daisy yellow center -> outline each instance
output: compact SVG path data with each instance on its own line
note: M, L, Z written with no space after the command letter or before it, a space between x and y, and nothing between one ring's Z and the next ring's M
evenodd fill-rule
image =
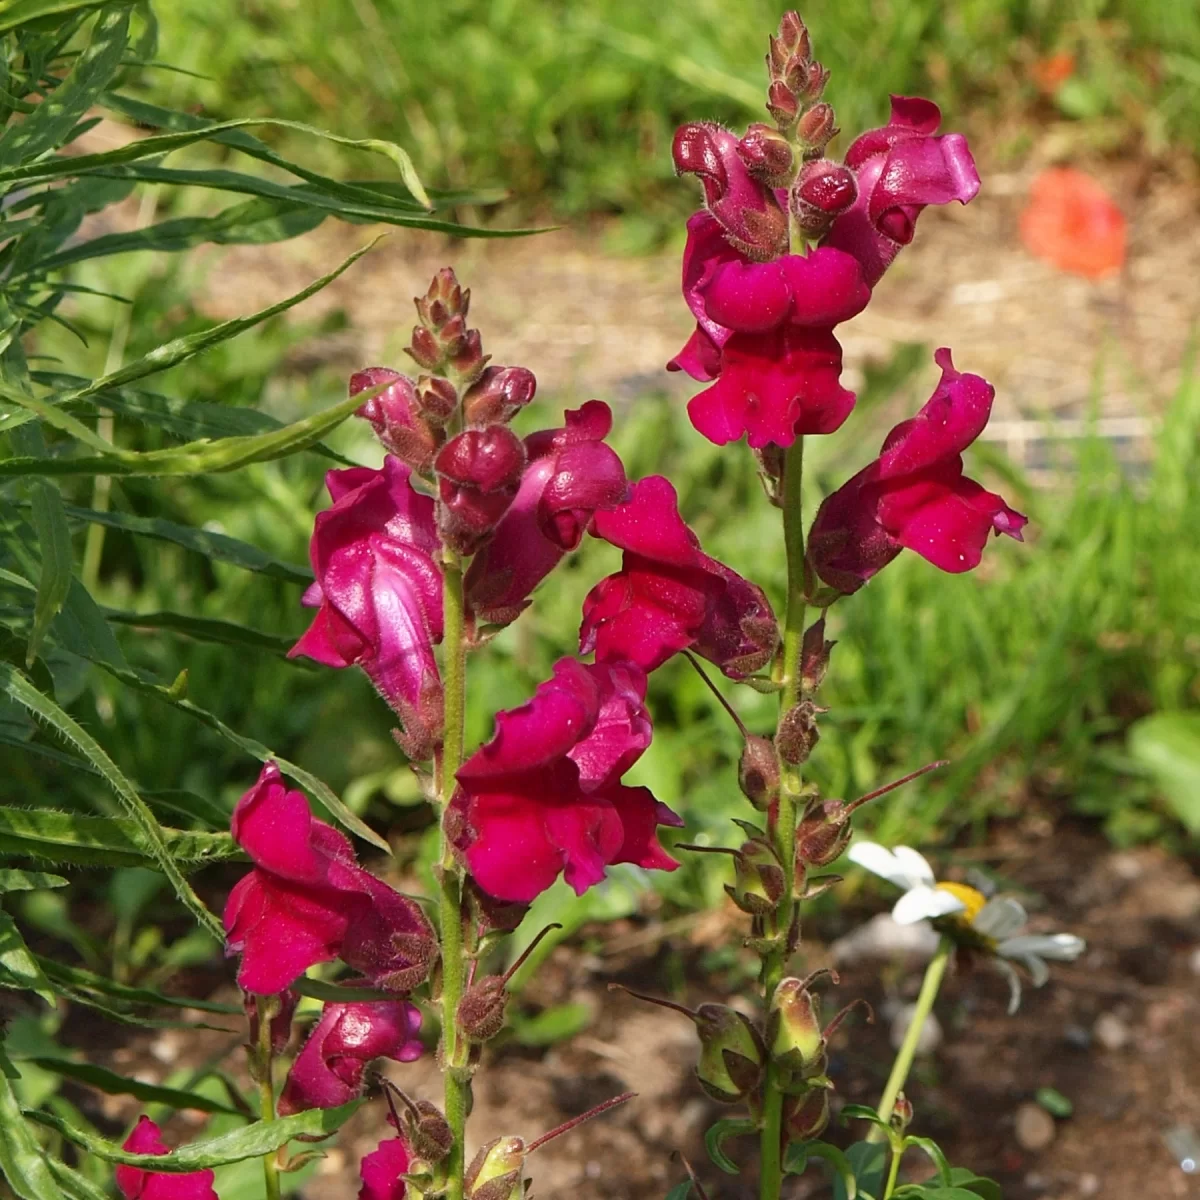
M987 902L985 896L976 889L966 885L950 882L937 883L935 888L949 893L965 905L965 911L953 915L968 924L973 922Z

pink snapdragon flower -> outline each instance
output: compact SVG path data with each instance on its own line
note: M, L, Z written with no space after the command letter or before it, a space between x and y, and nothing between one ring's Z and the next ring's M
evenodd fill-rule
M437 564L439 545L432 499L412 488L409 468L389 454L381 470L358 468L330 471L325 478L334 504L316 517L310 550L316 581L303 596L305 605L319 608L312 625L292 649L289 656L302 655L332 667L360 666L403 723L405 749L415 758L426 758L442 733L442 691L433 645L442 639L442 577Z
M361 1185L357 1200L405 1200L408 1193L404 1175L409 1171L412 1160L412 1153L405 1139L398 1136L380 1141L376 1149L363 1157L360 1166Z
M980 376L956 371L948 348L934 354L943 374L935 393L915 417L898 424L885 439L880 456L822 502L808 540L809 561L824 582L846 594L853 593L905 548L912 549L945 572L960 573L978 566L989 534L993 531L1019 539L1027 518L963 474L962 451L980 435L989 417L995 389Z
M331 1108L347 1103L361 1093L363 1076L366 1067L373 1059L385 1057L400 1062L413 1062L422 1055L423 1047L418 1035L421 1023L421 1011L407 1001L326 1003L320 1018L290 1069L278 1106L279 1115L287 1115L313 1108Z
M432 929L418 906L357 865L351 843L331 826L313 818L303 793L285 788L278 766L268 761L254 786L239 800L232 818L232 834L256 865L231 891L224 912L228 952L242 955L237 983L247 992L270 994L282 992L312 965L339 957L378 986L406 992L426 977L436 948Z
M720 667L730 677L739 678L757 671L770 659L778 642L777 623L763 590L701 551L699 541L680 516L675 488L662 476L651 476L634 483L627 502L595 515L592 533L625 551L620 571L600 581L584 600L580 640L582 652L595 652L597 662L633 662L649 673L677 652L691 648Z
M517 494L486 546L475 556L465 578L466 601L480 622L503 625L515 619L528 603L534 588L580 541L595 511L620 502L627 489L625 471L617 454L603 441L612 428L612 411L601 401L589 401L579 409L566 411L564 427L536 432L525 439L526 465Z
M123 1164L115 1166L115 1182L126 1200L218 1200L214 1187L214 1172L210 1169L192 1172L155 1172ZM131 1153L160 1156L168 1155L171 1151L162 1140L160 1127L143 1114L121 1148Z
M923 98L891 96L891 118L886 126L862 134L848 149L843 163L857 174L858 196L853 205L834 221L821 246L851 253L860 263L866 283L873 288L904 245L912 241L916 219L927 204L968 203L979 191L980 179L965 138L959 134L935 135L942 117L936 104Z
M768 262L754 262L731 245L717 222L706 212L691 217L683 261L683 294L697 320L697 329L667 369L684 371L697 380L716 382L689 401L688 414L697 430L718 445L747 436L750 447L788 446L801 434L831 433L840 427L854 406L854 394L840 385L842 351L832 329L864 309L871 295L856 258L840 249L819 249L806 256L788 254Z
M497 715L495 736L461 766L447 830L481 889L500 900L526 903L550 886L561 872L578 895L604 878L606 866L627 861L646 868L673 870L679 865L665 853L655 837L658 824L681 825L681 820L645 788L624 786L619 780L651 742L652 726L645 704L646 675L634 664L600 663L589 665L564 657L526 705Z

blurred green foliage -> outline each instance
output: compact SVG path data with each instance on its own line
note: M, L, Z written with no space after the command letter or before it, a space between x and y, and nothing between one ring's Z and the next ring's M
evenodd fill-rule
M510 189L519 208L561 214L622 213L653 237L692 197L671 184L670 141L677 123L704 117L737 124L762 118L765 42L784 6L779 0L693 0L686 4L647 5L640 0L447 0L437 5L398 0L175 0L163 10L164 39L175 63L207 75L187 88L215 114L263 112L317 121L336 111L345 132L391 136L410 148L423 175L437 186L500 185ZM1200 149L1200 7L1175 0L813 0L798 7L813 31L817 56L834 72L828 95L847 134L882 122L888 92L934 94L954 124L1032 108L1040 122L1053 115L1090 118L1098 145L1160 154L1173 141ZM1075 71L1049 102L1038 92L1038 59L1064 51L1075 57ZM160 91L175 85L160 75L150 77Z

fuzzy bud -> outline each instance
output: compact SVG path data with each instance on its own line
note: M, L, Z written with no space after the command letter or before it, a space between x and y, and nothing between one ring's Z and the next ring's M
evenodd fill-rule
M778 53L781 67L789 57L807 61L811 56L810 36L804 22L797 11L789 10L781 17L777 35L771 39L772 56L768 60L768 65L772 67Z
M443 350L435 334L425 326L416 326L413 330L410 345L406 351L419 365L427 370L437 370L442 366L444 359Z
M423 375L418 379L416 389L416 401L421 414L431 425L440 426L448 422L458 407L458 394L453 384L444 377Z
M440 503L438 513L439 528L446 541L461 554L472 554L483 545L511 504L519 486L525 462L523 442L506 426L497 425L479 429L469 429L457 435L444 446L433 464L438 477Z
M824 1074L825 1039L819 1021L819 1001L802 980L790 976L779 983L773 996L768 1021L768 1042L772 1059L793 1076L804 1079Z
M459 378L466 385L473 384L481 375L490 357L482 352L481 336L477 329L468 329L449 351L449 363Z
M847 168L824 158L807 163L802 168L790 193L790 204L799 226L806 237L815 239L827 232L833 221L853 204L857 195L857 184L854 174Z
M776 736L776 745L780 757L784 762L794 765L805 763L820 737L816 722L816 715L819 711L811 701L803 700L785 714L781 720Z
M799 141L804 148L806 156L818 155L824 152L825 148L838 132L834 109L827 103L821 102L814 105L800 117L796 127L796 134Z
M775 911L784 894L786 878L777 854L767 841L759 838L751 838L734 854L735 882L725 888L733 902L743 911L751 915L760 916Z
M424 297L413 298L421 323L434 331L439 331L455 316L466 318L469 309L470 291L460 286L453 268L443 267L435 274Z
M536 380L532 372L522 367L488 366L464 396L464 415L468 426L482 426L506 423L534 398L536 387Z
M456 1023L459 1030L469 1041L478 1044L486 1043L499 1033L504 1024L508 996L505 977L489 976L474 984L464 992L456 1011Z
M432 1165L438 1164L448 1156L454 1144L454 1134L446 1118L437 1107L427 1100L418 1100L405 1117L405 1133L415 1156Z
M367 392L377 392L357 409L355 415L368 421L385 448L414 470L421 472L427 471L444 436L440 430L432 428L423 417L417 390L410 379L391 368L368 367L350 376L348 394L352 396Z
M518 1137L502 1137L489 1142L481 1148L467 1169L464 1180L464 1200L523 1200L524 1194L523 1178L526 1149L524 1141Z
M761 123L754 123L748 128L746 133L737 144L737 153L751 174L772 187L787 187L791 182L795 173L793 151L786 137L776 129Z
M836 642L824 640L825 618L823 614L804 634L801 653L801 689L806 693L814 692L820 685L828 669L832 649Z
M774 746L768 739L752 734L747 740L739 764L739 785L744 794L759 811L766 811L773 799L777 796L779 787L779 766Z
M782 129L788 128L796 121L800 108L798 98L781 79L771 83L768 91L767 110Z
M796 1095L785 1096L782 1123L784 1145L793 1142L803 1142L818 1138L828 1125L830 1118L829 1089L821 1086L813 1086Z
M702 1087L711 1098L722 1103L736 1103L742 1101L757 1088L765 1064L766 1054L761 1034L744 1015L729 1007L715 1004L701 1004L693 1016L701 1043L701 1053L697 1068L697 1076Z

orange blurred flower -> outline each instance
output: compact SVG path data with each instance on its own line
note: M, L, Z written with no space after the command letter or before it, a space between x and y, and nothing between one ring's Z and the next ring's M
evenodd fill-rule
M1031 76L1038 89L1046 95L1051 96L1074 74L1076 65L1075 55L1068 51L1061 51L1036 60L1031 66Z
M1021 239L1027 250L1034 255L1048 260L1062 270L1097 279L1122 267L1126 252L1126 220L1120 209L1097 181L1079 170L1064 167L1045 170L1032 183L1029 203L1020 218Z

